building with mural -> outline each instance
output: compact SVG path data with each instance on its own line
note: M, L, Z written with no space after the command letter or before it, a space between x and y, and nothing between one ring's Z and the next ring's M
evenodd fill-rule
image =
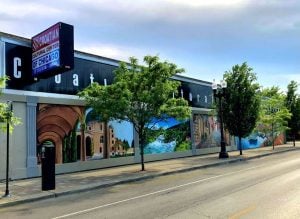
M0 179L5 179L5 157L9 152L10 162L9 178L14 179L34 177L41 175L41 168L42 146L44 142L49 141L53 143L55 147L56 174L131 164L140 162L140 158L137 133L129 122L115 121L104 122L92 109L86 107L84 101L75 94L94 82L104 85L113 83L114 72L120 61L74 50L74 68L68 70L68 66L64 66L66 72L54 74L49 77L34 77L41 69L42 64L35 61L35 75L32 75L32 40L0 32L0 74L10 78L2 92L1 101L12 101L14 115L21 119L22 124L16 127L10 139L10 150L6 152L6 133L1 133L0 138ZM188 101L192 111L191 119L184 121L178 121L174 118L158 123L154 128L149 124L147 143L145 150L145 161L151 161L219 152L220 148L220 127L216 118L211 113L213 94L210 82L190 78L182 76L176 76L171 79L182 82L178 93ZM226 133L227 150L236 150L235 140Z

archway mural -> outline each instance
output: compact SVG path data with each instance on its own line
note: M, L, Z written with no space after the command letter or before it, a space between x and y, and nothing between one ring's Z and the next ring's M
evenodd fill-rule
M133 125L127 122L112 121L105 123L101 120L101 116L96 114L91 108L86 108L82 106L72 106L48 104L39 104L37 115L37 141L39 146L43 141L48 140L52 141L55 145L56 149L56 163L62 163L75 162L79 160L84 161L87 159L100 159L112 157L130 156L134 154L133 133ZM37 156L40 156L40 151L37 149ZM103 147L107 141L107 147ZM105 127L107 130L105 133Z
M56 163L63 163L63 146L66 144L70 145L70 142L66 138L71 136L71 133L75 126L78 121L83 117L84 113L84 108L79 106L54 105L50 104L39 104L38 108L37 119L37 137L38 145L41 145L44 141L48 140L52 141L55 145L56 153ZM78 144L82 147L84 145ZM40 154L36 155L40 157ZM39 153L39 150L36 151ZM76 153L77 155L77 148Z

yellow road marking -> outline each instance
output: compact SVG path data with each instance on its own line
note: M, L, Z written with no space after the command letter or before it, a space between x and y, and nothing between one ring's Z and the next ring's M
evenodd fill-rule
M256 205L252 205L248 207L239 211L236 213L230 216L229 215L229 219L238 219L247 214L256 209Z

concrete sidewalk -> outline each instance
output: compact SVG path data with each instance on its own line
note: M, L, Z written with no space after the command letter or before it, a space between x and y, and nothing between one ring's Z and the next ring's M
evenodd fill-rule
M213 154L190 157L167 160L162 161L150 162L145 164L146 171L140 171L140 164L129 165L125 166L102 169L68 174L58 175L56 177L56 189L48 191L41 191L41 178L36 178L21 180L17 180L9 182L10 197L0 197L0 207L10 206L22 203L35 201L75 193L111 186L119 184L141 180L170 174L215 166L257 158L274 154L287 152L300 149L300 147L294 147L290 144L284 144L286 145L275 146L275 150L272 150L272 147L265 147L257 149L244 150L242 156L239 156L239 151L229 152L229 159L219 159L217 153ZM5 192L5 181L0 183L0 192Z

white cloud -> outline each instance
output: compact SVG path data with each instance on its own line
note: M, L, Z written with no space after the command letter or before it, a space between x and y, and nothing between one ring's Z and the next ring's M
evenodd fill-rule
M143 52L142 51L135 48L127 47L118 45L106 44L96 43L92 43L94 44L77 44L76 49L77 50L105 57L107 57L127 62L130 59L128 58L133 56L141 60L143 56Z
M176 4L193 7L220 7L224 6L229 7L242 6L248 3L250 1L248 0L190 0L186 1L180 0L164 0L167 2L171 4Z
M27 1L19 2L16 4L12 4L12 1L3 0L5 1L1 3L0 11L1 13L11 17L12 18L16 19L17 18L23 18L27 16L29 17L29 16L33 18L37 16L49 17L49 16L53 17L64 13L63 9L56 6L45 5L42 3Z

